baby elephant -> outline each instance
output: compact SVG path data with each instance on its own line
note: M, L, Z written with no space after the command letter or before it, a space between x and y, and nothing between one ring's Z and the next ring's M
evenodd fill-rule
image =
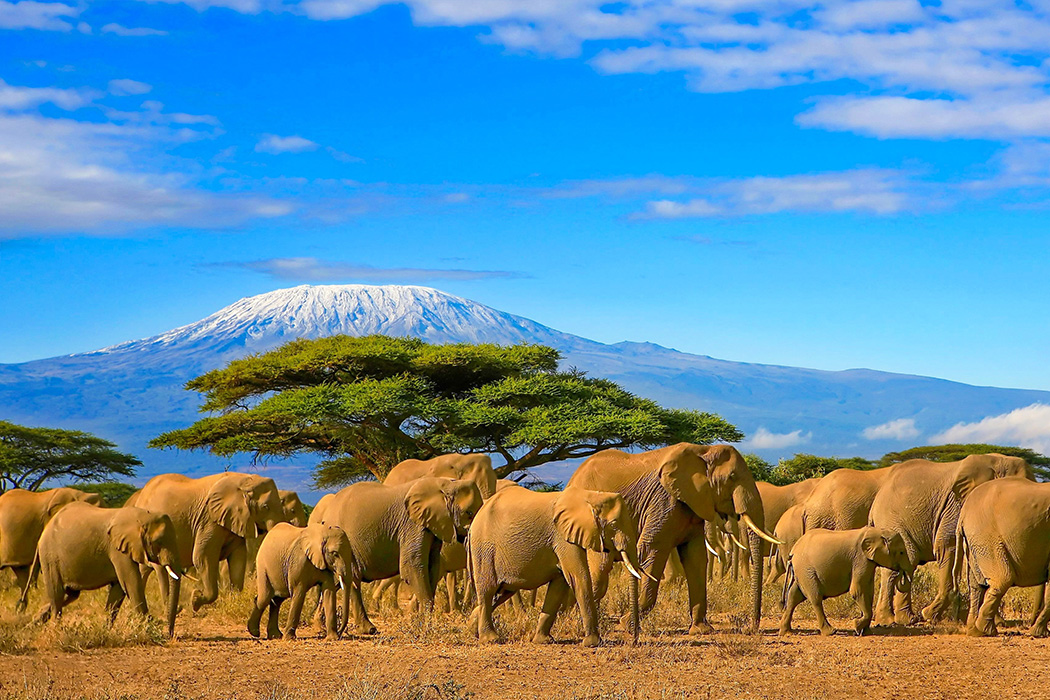
M823 607L823 600L849 592L861 609L861 617L855 621L856 634L863 635L870 628L873 612L874 578L876 568L880 566L900 572L897 584L898 590L905 592L910 589L914 568L909 559L903 539L895 532L881 528L868 527L859 529L840 531L813 529L802 535L791 549L784 592L785 609L780 626L780 634L792 633L791 622L795 608L807 598L814 606L822 635L832 635L834 630L827 620Z
M256 559L256 575L258 590L254 609L248 621L248 631L254 638L260 635L260 622L264 609L269 608L267 637L272 639L282 635L279 626L279 611L284 599L292 598L292 605L283 635L284 639L295 639L307 590L320 586L328 640L336 640L345 628L351 586L360 581L360 575L346 534L338 527L317 523L302 528L286 523L281 523L272 528L261 544ZM335 592L337 583L342 590L343 625L337 629Z
M42 530L32 573L39 571L47 603L37 618L45 622L50 616L60 617L63 608L78 597L81 591L109 587L106 607L112 621L126 596L130 599L137 613L147 614L147 605L141 569L148 565L163 567L173 580L167 613L168 633L172 636L177 610L182 570L179 559L174 525L168 516L135 507L107 509L79 501L63 507ZM30 588L28 584L22 594L23 605Z
M516 591L534 589L549 583L533 642L549 643L551 629L559 609L571 588L579 607L585 632L584 646L597 646L600 642L596 605L588 565L587 550L619 554L632 577L631 600L633 620L637 623L637 580L641 577L638 559L636 524L619 494L571 488L562 492L539 493L515 485L499 491L484 504L472 524L468 539L468 567L477 593L478 603L470 622L483 644L498 641L492 618L493 609L510 598Z

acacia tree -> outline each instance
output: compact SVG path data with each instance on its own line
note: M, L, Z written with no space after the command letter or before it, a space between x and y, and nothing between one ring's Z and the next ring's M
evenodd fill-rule
M559 351L542 345L430 344L412 338L332 336L315 340L294 340L270 352L237 360L188 382L185 388L203 393L202 411L212 414L185 428L160 435L149 444L158 448L204 449L221 456L250 452L255 460L317 452L325 458L314 475L318 487L331 487L371 476L380 479L397 463L408 458L427 458L447 452L483 452L501 456L505 462L495 469L499 477L556 460L585 457L607 448L651 447L681 441L700 443L742 440L741 432L716 414L670 409L633 395L609 380L588 377L577 370L558 370Z
M50 481L66 480L81 481L106 481L118 476L132 477L141 462L133 456L116 451L115 444L85 432L50 428L31 428L0 420L0 493L13 488L37 490Z
M768 482L778 485L783 485L803 481L810 478L825 476L832 471L842 468L861 470L868 470L877 467L876 463L860 457L841 458L837 457L824 457L802 453L798 453L789 459L780 459L777 464L769 470Z
M998 453L1022 458L1032 467L1036 477L1042 480L1050 480L1050 458L1028 448L983 444L949 444L943 445L913 447L904 451L888 453L881 458L878 466L888 466L911 459L922 459L938 462L960 461L967 456L975 454Z

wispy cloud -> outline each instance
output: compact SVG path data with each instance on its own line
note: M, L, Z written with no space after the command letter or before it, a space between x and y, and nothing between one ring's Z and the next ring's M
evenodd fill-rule
M129 79L116 79L109 82L108 87L111 94L119 96L135 96L148 93L152 90L152 86L146 83Z
M745 447L752 449L778 449L800 445L809 442L812 437L812 432L802 433L801 429L785 433L774 433L764 427L759 427L753 435L743 443Z
M317 150L321 146L313 141L297 135L285 136L280 136L272 134L264 134L255 146L255 151L270 154L299 153Z
M1041 453L1050 453L1050 405L1037 403L1002 414L987 417L979 421L970 423L960 423L932 437L933 444L980 443L1011 445L1029 448Z
M386 268L348 262L324 260L311 257L291 257L287 258L274 258L254 261L222 263L218 266L237 268L254 271L282 280L313 281L345 281L354 280L400 282L447 280L470 281L496 279L515 279L527 277L524 273L511 271L491 270L413 268Z
M128 27L115 23L109 23L101 27L100 32L126 37L167 36L167 31L150 28L140 27Z
M33 0L23 0L19 2L9 2L5 0L0 0L0 29L30 29L68 32L74 29L73 21L81 12L80 8L57 2L37 2Z
M920 431L917 429L915 420L902 418L890 421L879 425L867 427L862 431L862 435L865 439L872 440L884 440L888 439L899 440L906 440L915 438L920 435Z

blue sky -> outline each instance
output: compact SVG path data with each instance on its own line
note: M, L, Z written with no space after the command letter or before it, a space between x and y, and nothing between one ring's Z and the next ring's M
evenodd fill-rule
M1050 248L1046 203L1050 187L1050 14L1042 3L758 0L591 2L587 0L413 0L405 4L368 0L132 2L0 2L0 296L0 363L97 348L191 322L243 296L301 283L409 283L433 286L600 341L643 340L728 359L836 369L865 367L938 376L980 384L1050 389L1050 341L1045 274Z

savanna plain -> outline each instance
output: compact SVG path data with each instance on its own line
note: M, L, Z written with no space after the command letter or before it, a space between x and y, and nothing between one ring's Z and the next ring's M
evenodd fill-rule
M988 698L1050 698L1045 672L1050 665L1050 641L1024 636L1032 606L1029 590L1013 589L1003 605L1005 619L997 638L970 638L959 623L874 628L868 637L853 636L851 619L858 613L848 596L828 601L826 610L839 631L832 637L820 637L807 603L795 613L796 635L778 637L780 585L766 584L762 633L746 634L748 598L745 582L716 576L710 588L712 635L686 636L687 598L683 581L665 580L656 608L643 622L638 646L614 622L629 607L626 582L617 578L601 609L604 646L594 649L580 648L581 629L577 615L563 615L554 629L555 644L540 647L529 642L539 608L500 606L496 620L505 643L479 647L467 628L465 613L438 612L426 619L403 601L396 607L391 597L370 606L379 634L369 637L346 637L336 642L323 641L311 621L303 620L298 641L252 639L245 628L255 590L250 579L242 592L224 589L217 603L192 614L186 590L174 640L166 639L162 623L144 620L123 609L112 627L106 623L103 591L86 592L66 610L60 624L33 625L31 613L41 603L38 591L30 599L29 614L16 616L14 581L5 581L0 601L0 700L163 698L169 700L212 698L275 700L446 700L504 698L633 700L639 698ZM920 568L913 591L920 605L933 598L932 574ZM156 582L149 582L151 609L161 610Z

